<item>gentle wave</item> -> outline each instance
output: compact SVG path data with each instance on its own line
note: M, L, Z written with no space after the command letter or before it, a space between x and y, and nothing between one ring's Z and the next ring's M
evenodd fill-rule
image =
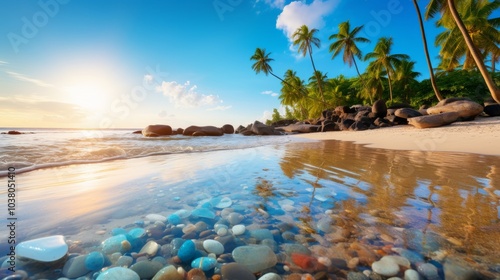
M85 137L83 132L73 130L42 132L38 131L34 134L15 136L0 135L0 177L8 176L8 167L16 167L16 173L28 172L40 169L57 167L76 164L82 164L97 163L114 160L173 154L191 153L242 149L270 145L280 145L285 142L300 141L295 138L283 136L247 137L240 135L227 135L220 137L188 137L180 135L167 137L149 138L120 131L99 131L101 137Z

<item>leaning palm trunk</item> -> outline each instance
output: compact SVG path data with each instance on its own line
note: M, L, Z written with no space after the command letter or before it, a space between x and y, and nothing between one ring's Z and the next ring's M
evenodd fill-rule
M475 62L494 100L498 103L500 103L500 89L496 85L488 71L485 65L481 55L479 51L474 44L468 32L457 11L455 5L454 0L447 0L450 11L453 18L458 27L462 34L466 43Z
M432 64L430 59L424 27L420 10L418 5L417 0L413 0L414 5L416 9L420 26L421 32L424 48L425 53L430 75L431 84L438 101L441 101L443 98L438 88L437 87L433 70Z
M393 99L393 95L392 86L390 73L390 69L386 68L388 81L390 96L390 100L392 105Z
M324 107L325 107L325 101L324 96L321 85L321 82L318 81L318 87L320 95L322 100L323 106ZM312 52L310 48L309 50L309 54L311 61L314 73L316 76L316 70L314 62L312 56Z

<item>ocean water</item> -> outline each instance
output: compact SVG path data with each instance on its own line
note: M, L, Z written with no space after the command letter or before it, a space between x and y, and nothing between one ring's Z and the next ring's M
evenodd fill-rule
M17 130L27 134L15 135L0 134L0 176L6 176L8 167L15 167L18 173L44 168L86 163L93 163L119 159L127 159L159 155L206 152L210 151L240 149L294 141L293 138L259 137L247 138L236 134L223 137L199 137L195 138L181 135L162 137L144 137L140 134L133 134L134 129L92 130L64 129L44 129L36 128L32 129L0 128L0 132L6 132L10 130Z
M17 193L17 242L57 234L64 235L73 253L85 254L98 249L115 228L131 229L139 225L149 229L147 215L158 214L167 217L180 210L192 211L202 208L212 211L216 218L203 220L211 230L217 222L224 222L222 209L215 206L223 199L231 201L229 208L243 215L241 223L247 227L247 233L259 228L272 232L280 262L270 269L285 277L293 273L320 275L317 279L346 279L346 273L371 269L363 258L372 257L376 260L388 254L405 256L411 261L413 269L418 270L425 263L432 265L438 272L439 279L451 279L450 274L476 270L485 279L500 279L500 161L500 157L470 154L384 150L338 141L307 141L292 137L248 137L228 135L222 137L188 138L180 136L146 139L127 130L104 131L102 138L84 137L88 132L68 130L44 130L40 133L12 136L2 135L1 150L6 166L17 164L16 169L26 171L16 175ZM330 260L333 264L328 267L300 268L287 255L287 245L303 246L316 260ZM58 269L36 270L25 269L35 279L55 279L62 277ZM254 244L260 241L248 234L236 238L236 244ZM166 234L149 238L168 248L172 237ZM8 147L23 147L24 160L19 160ZM189 217L183 221L184 227L200 222L199 218ZM7 244L1 242L0 250L2 256L8 252ZM215 232L207 237L189 236L195 240L218 237ZM0 238L5 239L8 234L4 228L0 228ZM1 199L0 209L6 209L6 199ZM172 256L165 253L157 253L167 259ZM175 226L166 223L166 232ZM357 258L359 263L346 267ZM1 189L0 195L5 196L7 190ZM227 253L231 253L231 247L226 245Z

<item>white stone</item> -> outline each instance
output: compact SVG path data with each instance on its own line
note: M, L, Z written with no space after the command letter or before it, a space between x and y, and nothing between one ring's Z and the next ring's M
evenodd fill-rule
M65 241L64 237L61 235L55 235L57 236L52 236L35 239L19 243L16 247L16 253L17 257L22 257L31 259L42 262L51 262L60 259L66 255L68 251L68 246Z
M404 257L400 256L392 255L387 255L389 256L385 256L381 259L384 259L389 260L399 265L400 266L407 267L407 268L411 267L411 264L409 260Z
M114 280L118 279L123 280L140 280L140 278L138 274L134 271L130 269L122 267L113 267L99 274L99 275L96 280Z
M246 227L245 226L240 224L241 225L236 225L232 227L233 236L234 235L236 236L244 234L246 230Z
M259 278L257 279L260 280L282 280L282 279L278 274L270 272L271 273L267 273Z
M164 216L159 214L147 214L145 218L150 221L154 223L155 222L159 221L160 222L164 222L168 219Z
M232 205L232 200L228 197L223 197L215 206L215 208L222 209L229 207Z
M376 273L383 276L387 276L389 277L397 275L399 271L399 265L391 260L392 259L385 259L383 258L378 261L372 263L372 270Z
M223 253L224 251L224 247L219 241L208 239L203 242L203 246L205 250L209 253L213 253L217 255L219 255Z
M404 280L418 280L420 279L419 274L418 272L412 269L409 269L405 271L404 276Z

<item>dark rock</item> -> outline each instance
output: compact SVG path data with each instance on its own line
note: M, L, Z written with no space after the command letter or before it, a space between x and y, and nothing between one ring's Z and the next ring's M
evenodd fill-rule
M251 129L251 131L256 135L281 135L281 133L280 132L275 130L274 127L270 126L268 126L258 121L256 121L252 124Z
M245 130L247 128L243 127L245 126L239 125L236 130L235 132L236 134L241 133L241 131Z
M177 128L176 130L176 134L179 135L183 135L184 129L182 128Z
M437 127L447 125L457 121L460 116L458 112L447 112L439 114L423 116L408 119L409 124L415 126L413 127L422 128L426 128Z
M455 112L459 113L459 118L462 120L472 120L484 110L483 106L475 102L468 100L458 100L451 102L446 103L442 101L449 100L447 99L440 101L436 106L427 109L427 113L430 115L443 113L450 112ZM445 105L440 105L441 101Z
M359 121L355 122L349 127L349 130L355 131L359 131L368 130L370 128L370 124L367 124L363 122Z
M334 122L330 121L325 121L322 123L321 132L334 131L340 131L340 128L338 124Z
M471 268L469 264L465 261L453 256L446 257L443 267L445 279L467 280L478 279L487 279L482 277L478 272Z
M229 124L226 124L222 126L221 129L222 130L224 134L234 134L235 130L233 126Z
M148 125L147 127L142 130L142 134L147 137L156 137L161 136L172 135L172 128L168 125Z
M408 120L407 119L398 117L394 115L390 115L385 118L393 125L404 125L408 124Z
M489 116L500 116L500 104L489 104L491 105L486 105L484 108L484 112Z
M418 111L411 108L400 108L402 109L397 109L395 112L395 116L406 119L415 117L422 116L422 114Z
M18 131L12 130L13 131L8 131L7 134L10 135L19 135L24 133Z
M386 104L384 100L378 100L376 101L375 101L372 107L372 112L373 112L379 117L385 117L387 114L387 108Z
M395 116L395 113L397 109L388 109L387 111L387 115L385 116Z
M351 119L346 119L342 121L339 126L342 131L346 131L349 130L349 129L355 121Z
M287 126L291 124L293 124L299 121L296 121L298 120L292 119L294 120L291 119L287 120L280 120L276 122L273 122L271 125L271 126L276 127Z
M334 112L330 110L323 110L321 115L321 119L323 120L326 119L330 119L334 114Z
M303 124L298 123L296 124L292 124L287 126L281 127L277 127L276 130L277 130L294 133L306 133L317 132L321 129L321 125L317 125Z
M197 136L222 136L223 134L223 130L214 126L201 126L203 127L197 126L189 126L184 130L183 135L188 136L193 136L193 134L197 132Z
M367 117L371 112L367 111L358 111L354 119L355 121L359 121L363 118Z
M375 125L379 127L390 127L391 125L391 124L387 119L383 118L378 118L372 123Z
M133 134L142 134L142 130L138 130L133 132L131 133Z

